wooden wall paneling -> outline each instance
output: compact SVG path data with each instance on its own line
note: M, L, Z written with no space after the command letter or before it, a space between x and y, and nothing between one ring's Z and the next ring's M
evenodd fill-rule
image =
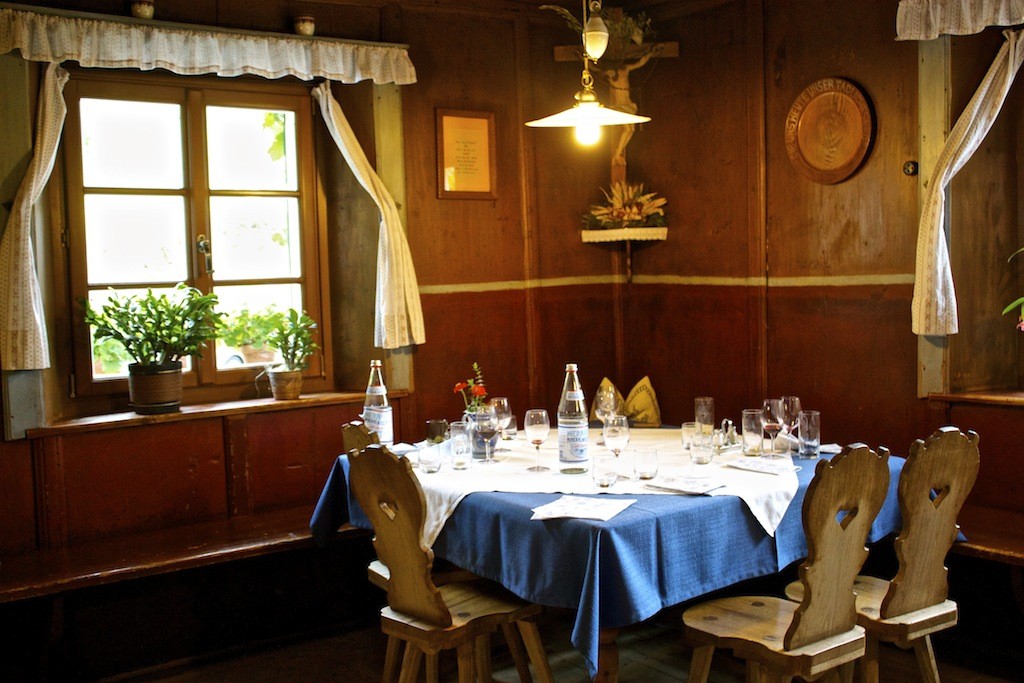
M628 312L626 327L634 338L635 353L630 358L629 373L618 386L625 393L645 375L649 376L659 401L663 422L676 425L694 419L693 397L706 395L715 397L717 422L726 416L738 424L742 409L748 407L747 397L753 365L747 350L748 315L746 308L747 291L746 287L653 285L634 286L635 294Z
M67 474L64 457L63 440L59 437L46 437L32 442L35 489L34 509L39 548L61 547L67 543L69 536L69 523L68 500L66 488Z
M507 396L517 416L534 405L529 392L530 374L535 371L527 364L525 293L519 289L491 292L454 293L423 296L424 317L427 328L428 343L417 348L415 363L417 394L420 422L408 426L407 440L418 440L424 438L423 420L433 418L459 419L464 409L463 399L452 391L455 384L472 376L472 362L478 362L483 370L485 381L491 396ZM546 319L542 319L541 326L546 326Z
M768 390L774 395L791 394L801 396L803 408L822 411L822 441L843 444L861 441L873 446L886 444L894 453L905 455L911 442L930 433L931 418L925 402L916 399L916 338L909 329L906 311L910 285L858 287L773 287L768 290L769 306L774 319L795 322L776 326L770 331L772 380Z
M316 481L315 457L317 436L313 409L249 415L247 422L249 479L251 490L253 512L257 512L309 502L321 491L324 481Z
M749 186L748 213L749 217L748 258L748 275L762 280L763 284L751 285L747 288L748 337L751 366L750 382L747 388L747 406L756 406L758 397L767 396L768 370L767 322L767 267L766 236L767 226L766 201L766 176L767 172L765 116L766 111L765 90L764 32L765 28L764 6L762 0L747 0L747 45L746 56L749 72L757 74L747 89L747 130L751 147L757 150L756 160L747 165Z
M1021 295L1017 275L1020 263L1007 263L1007 259L1019 246L1017 183L1017 132L1024 102L1024 87L1016 81L1007 101L981 146L951 182L949 193L950 229L950 254L958 306L959 334L949 336L950 391L1017 388L1017 345L1019 334L1014 328L1016 318L1013 314L1001 315L1003 307ZM983 78L1003 41L1000 30L993 29L980 35L952 39L951 47L952 122L956 120Z
M892 37L897 1L864 4L830 6L812 0L768 3L766 51L767 77L766 124L768 235L768 264L770 277L836 275L913 274L917 229L917 178L902 174L903 162L917 158L917 47L915 41L894 41ZM842 77L860 85L873 109L877 123L873 145L863 166L850 179L831 186L814 183L797 172L788 159L784 143L784 122L794 100L806 86L824 77Z
M1021 471L1024 466L1024 449L1020 437L1021 427L1024 422L1024 408L955 403L950 406L950 422L963 430L972 429L980 435L979 446L981 461L978 478L967 501L974 505L1024 512L1024 501L1020 494Z
M226 481L227 481L227 504L230 516L241 516L252 513L252 501L248 473L248 438L247 429L248 417L244 415L234 415L223 418Z
M540 397L536 407L547 408L554 424L565 372L565 363L577 363L588 407L603 376L607 376L621 388L624 380L615 376L615 335L612 306L611 285L575 285L571 286L542 288L537 293L543 339L538 367L533 371L544 374L547 393Z
M69 434L61 438L69 542L122 533L147 530L227 516L227 488L222 419L206 419L138 426L131 428Z
M37 543L37 535L34 476L33 471L33 455L30 441L21 440L12 442L0 441L0 486L3 490L0 494L0 554L28 550L34 548Z
M344 405L319 408L312 411L314 423L315 444L313 454L313 495L310 499L310 509L312 513L312 505L317 499L335 461L344 451L342 435L342 425L357 418L363 407L358 405ZM395 412L400 413L408 401L403 400L399 402L393 402ZM400 440L396 432L396 441Z

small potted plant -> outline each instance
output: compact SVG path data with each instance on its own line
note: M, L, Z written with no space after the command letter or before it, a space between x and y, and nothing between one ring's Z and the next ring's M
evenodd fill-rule
M318 347L313 340L313 331L316 327L316 322L303 311L299 312L295 309L289 309L282 317L280 325L269 332L266 342L269 346L279 351L282 357L282 362L268 370L274 399L296 399L301 395L302 373L308 365L308 360Z
M274 330L281 327L284 322L284 313L271 307L259 311L250 311L247 307L227 315L217 337L227 346L238 350L246 364L270 363L274 358L274 352L268 342L268 336Z
M85 322L94 328L93 339L101 344L109 340L119 343L133 362L129 366L129 399L134 411L142 415L179 411L182 393L181 358L193 355L200 356L200 345L216 337L223 315L215 311L218 301L216 294L205 294L180 282L171 293L155 293L151 288L141 295L120 295L112 290L106 304L97 310L87 300L82 300Z

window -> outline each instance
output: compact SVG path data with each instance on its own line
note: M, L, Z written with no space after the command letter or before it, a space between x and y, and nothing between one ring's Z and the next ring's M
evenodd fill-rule
M87 299L97 306L106 301L110 289L123 293L171 289L179 281L217 295L228 322L223 335L184 367L185 387L252 386L253 376L275 357L262 343L262 333L278 314L290 308L305 310L320 323L325 309L318 270L319 216L314 155L312 101L307 87L244 79L234 80L75 71L65 91L69 112L63 140L67 199L67 254L71 302ZM72 305L75 393L84 395L123 392L129 359L115 342L94 343L77 304ZM322 355L315 356L306 375L326 375Z

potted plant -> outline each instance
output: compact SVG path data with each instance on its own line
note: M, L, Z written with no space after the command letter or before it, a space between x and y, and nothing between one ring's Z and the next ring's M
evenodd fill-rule
M274 352L268 343L268 337L273 330L282 326L284 321L284 313L269 307L261 311L252 312L246 307L235 313L227 315L218 333L218 337L227 346L238 350L246 364L269 363L274 360Z
M280 352L283 362L268 370L274 399L297 399L301 393L302 373L308 365L308 360L318 347L314 341L312 332L316 327L316 322L303 311L299 312L295 309L290 309L282 316L280 325L270 331L267 337L267 344Z
M141 295L120 295L112 290L106 303L97 311L87 300L82 300L85 322L95 328L92 336L98 344L109 340L119 343L132 361L129 365L129 400L135 412L144 415L179 411L182 393L181 358L199 354L202 343L216 337L223 315L215 311L218 301L216 294L205 294L180 282L171 293L155 293L151 288Z

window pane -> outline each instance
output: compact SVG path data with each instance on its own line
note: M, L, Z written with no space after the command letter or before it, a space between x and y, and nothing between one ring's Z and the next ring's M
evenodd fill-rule
M211 233L214 255L215 278L219 280L288 277L297 277L301 275L300 231L297 199L289 197L212 197L210 201L211 215Z
M290 308L302 309L302 298L301 287L296 284L275 285L247 285L215 287L219 300L218 310L227 313L226 324L216 345L218 369L277 362L281 360L280 354L271 349L264 343L267 334L275 325L274 313L284 313Z
M107 339L98 343L94 337L95 327L90 327L90 339L92 343L92 367L94 379L111 379L127 377L128 373L128 365L134 361L127 353L122 344L114 340ZM94 310L99 311L112 295L110 289L90 290L88 297L90 303ZM147 290L143 289L116 289L115 291L119 297L145 294ZM183 372L191 371L191 357L181 358ZM153 288L153 292L172 294L174 290L170 288Z
M295 112L278 110L212 106L206 108L207 122L207 139L210 188L222 190L297 190L295 119Z
M179 197L132 195L97 195L85 196L85 212L88 280L90 284L184 281L188 273L184 198Z
M110 187L178 189L183 188L182 129L182 117L181 106L176 104L95 99L81 99L80 103L83 170L85 187Z

